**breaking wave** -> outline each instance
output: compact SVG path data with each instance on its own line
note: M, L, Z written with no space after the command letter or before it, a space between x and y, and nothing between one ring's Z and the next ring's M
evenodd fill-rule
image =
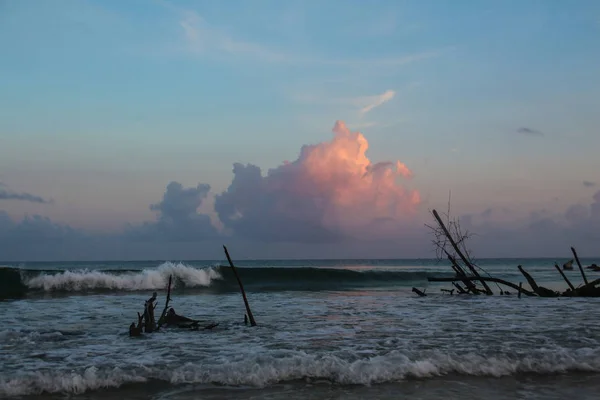
M173 287L222 292L235 291L239 290L234 275L229 267L218 266L199 268L180 263L165 262L157 267L140 270L48 270L44 271L13 268L0 268L0 298L12 298L35 293L80 293L104 291L127 291L160 290L166 288L169 276L173 276ZM245 268L238 268L244 284L248 289L256 291L305 290L341 290L348 288L403 285L418 281L425 282L427 276L432 274L424 271L414 272L404 270L371 270L361 271L333 268L293 267L259 267Z
M212 365L205 363L186 363L178 366L156 365L144 367L130 365L119 367L91 367L74 371L44 371L32 372L9 378L5 377L0 378L0 397L53 393L78 394L101 389L116 388L129 384L157 381L170 385L193 384L213 384L229 386L249 386L261 388L277 383L304 380L323 380L336 384L349 384L368 385L395 382L410 379L424 379L453 374L494 378L525 373L545 375L572 372L600 372L600 351L592 349L567 350L568 349L539 350L528 354L487 357L475 353L451 354L438 352L417 358L411 358L399 351L394 351L382 356L350 360L331 355L318 356L299 352L281 357L267 355L250 357L242 361Z
M41 289L45 291L86 291L100 289L127 291L163 289L167 286L169 278L172 274L176 286L182 284L188 287L209 287L213 279L221 279L221 275L213 268L198 269L179 263L178 264L167 262L154 269L146 269L138 272L118 273L103 271L91 271L87 270L71 271L65 271L54 274L43 273L39 275L25 280L26 286L31 289Z

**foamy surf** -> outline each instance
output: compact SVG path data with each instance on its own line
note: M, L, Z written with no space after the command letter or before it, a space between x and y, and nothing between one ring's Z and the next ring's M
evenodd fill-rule
M40 289L48 292L53 291L85 291L102 289L132 291L143 290L164 289L167 285L169 276L173 275L174 287L181 285L188 287L205 287L210 286L213 280L222 278L218 271L213 268L198 269L181 263L165 262L155 269L145 269L138 272L119 274L101 271L80 270L74 271L66 271L55 274L43 274L33 277L23 279L26 286L31 289Z
M243 361L234 361L211 365L207 363L187 363L175 368L158 365L143 367L133 365L120 367L100 368L92 366L79 371L41 371L11 378L0 378L0 397L53 393L78 394L105 388L117 388L125 384L146 382L152 380L173 384L214 384L230 386L249 386L261 388L277 383L308 379L326 381L336 384L353 384L366 385L396 382L408 379L429 379L450 374L497 378L521 373L544 374L564 373L569 371L600 372L600 360L598 351L591 349L569 352L565 349L556 349L552 351L540 351L524 356L506 356L486 357L473 353L463 355L435 353L427 357L414 359L396 350L386 355L349 361L334 355L313 355L302 353L280 357L267 355L250 357Z

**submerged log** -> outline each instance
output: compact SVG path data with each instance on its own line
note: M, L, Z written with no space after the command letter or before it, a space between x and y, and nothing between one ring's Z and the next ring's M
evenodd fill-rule
M421 297L423 297L427 296L424 292L420 290L415 287L413 287L412 290L414 292Z
M461 281L464 279L471 281L480 281L493 282L502 284L513 289L518 290L518 286L512 283L499 278L489 277L480 277L482 276L476 277L472 276L466 277L460 277L456 276L458 277L445 278L429 277L426 279L430 282L454 282ZM537 294L525 289L521 289L522 293L528 296L535 296Z
M587 279L576 251L574 247L571 247L571 249L577 264L585 284L586 285L588 284L588 280Z
M250 320L250 324L251 326L255 326L257 325L254 318L249 305L242 283L238 275L235 267L231 259L227 249L226 246L223 246L227 259L240 287L248 316Z
M595 287L600 284L600 278L593 281L574 290L569 290L564 293L563 292L563 296L570 297L600 297L600 288Z
M575 291L568 291L568 293L562 294L566 297L600 297L600 288L598 287L587 287L583 288L583 287ZM571 295L567 294L569 293L573 293Z
M198 326L197 328L192 328L192 330L211 330L216 327L219 326L219 323L212 323L210 324L202 327Z
M532 289L538 296L543 297L558 297L559 293L544 287L539 286L530 274L525 271L521 265L519 265L518 268L520 272L521 272L528 282Z
M472 264L460 249L444 224L436 210L434 209L432 212L440 227L449 241L455 251L465 264L471 271L475 277L480 277L480 275ZM489 287L484 280L480 280L483 286L487 295L492 295L493 293Z

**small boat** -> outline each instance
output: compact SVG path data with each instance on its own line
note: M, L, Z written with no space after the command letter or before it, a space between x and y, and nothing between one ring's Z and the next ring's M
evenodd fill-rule
M567 262L568 263L563 264L563 270L573 270L573 261L574 261L573 259Z

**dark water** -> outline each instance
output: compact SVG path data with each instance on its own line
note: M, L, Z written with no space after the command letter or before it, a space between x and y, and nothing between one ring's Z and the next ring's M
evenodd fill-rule
M0 270L0 308L4 323L0 331L0 397L83 398L232 399L343 399L375 398L448 399L528 399L597 398L600 391L600 323L597 317L600 300L576 298L517 298L516 293L506 296L450 296L439 291L450 284L427 284L426 275L450 276L449 267L430 260L240 261L240 270L258 326L253 328L243 325L244 305L231 271L212 262L168 263L155 262L87 263L38 263L6 266ZM158 290L160 310L169 274L174 276L173 305L180 314L221 324L211 331L164 331L138 338L128 337L128 327L153 291ZM553 267L554 260L484 260L479 264L493 275L518 283L523 280L515 266L520 264L545 286L563 289L565 285ZM582 281L577 269L566 273L576 285ZM422 298L411 292L412 285L426 290L429 296ZM590 278L600 278L600 273L586 271Z

